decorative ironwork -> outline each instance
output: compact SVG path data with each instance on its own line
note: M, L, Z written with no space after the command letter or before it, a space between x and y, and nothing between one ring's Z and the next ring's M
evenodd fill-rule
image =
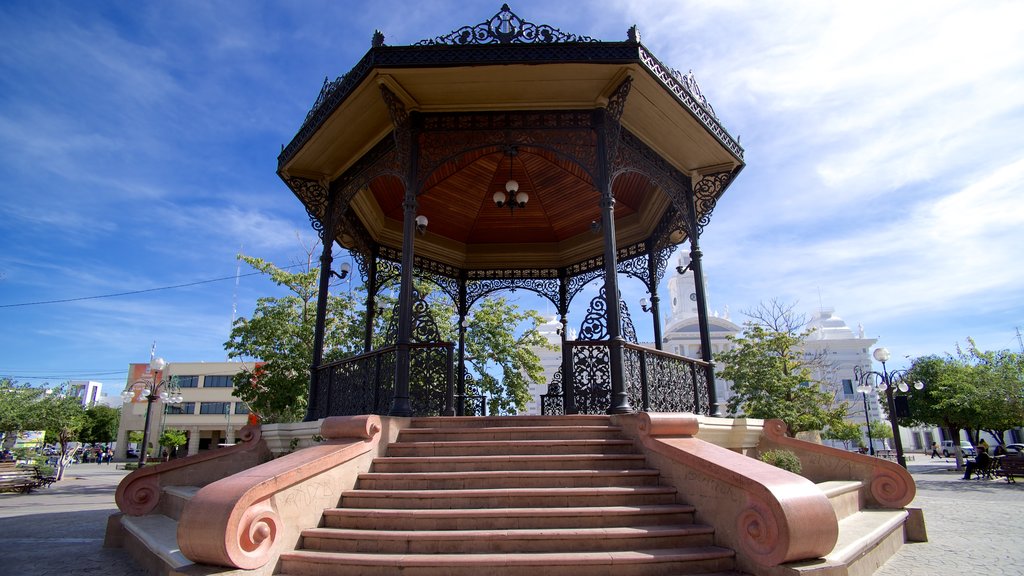
M646 252L626 260L619 260L617 263L617 272L621 274L625 274L636 278L642 282L650 289L651 283L649 261Z
M486 398L481 392L475 379L469 371L464 369L465 387L466 392L464 396L460 398L456 395L456 402L462 401L463 405L463 410L462 414L466 416L486 416Z
M548 386L546 394L541 395L540 400L541 415L564 415L564 402L562 380L562 368L559 367Z
M739 159L743 159L744 150L739 144L725 129L718 120L710 106L697 87L697 95L690 90L696 87L696 82L691 77L688 81L676 71L664 65L643 46L639 45L639 59L676 97L678 101L691 111L697 119L701 121L718 140L724 146Z
M467 294L467 306L471 307L475 303L488 295L501 290L507 290L514 291L518 289L529 290L545 298L557 307L558 301L559 283L557 279L547 278L491 278L480 280L470 280L466 282Z
M621 299L620 301L621 337L627 342L637 343L638 341L634 325L633 323L627 306L625 300Z
M373 52L369 53L348 73L339 77L334 82L325 82L316 100L295 137L281 152L278 158L279 168L292 158L295 154L312 136L337 107L374 67Z
M388 108L394 129L392 134L395 141L395 159L399 166L408 167L412 152L412 136L409 115L403 102L386 86L382 84L380 90L384 101ZM407 187L411 185L403 173L402 179Z
M606 341L594 342L575 341L570 344L572 348L571 354L573 391L577 413L582 414L605 414L611 405L611 384L610 349Z
M733 175L730 171L702 176L693 186L697 215L698 238L705 226L709 223L711 215L718 199L731 181Z
M502 151L504 147L515 146L521 151L536 153L547 151L565 161L579 166L593 181L596 168L596 143L592 110L580 111L527 111L424 114L422 127L419 137L419 150L417 179L417 190L425 190L427 179L446 163L454 164L451 169L457 169L460 164L472 161L480 155Z
M445 35L419 41L415 46L445 45L538 43L597 42L590 37L567 33L545 24L540 25L525 21L511 11L508 4L503 4L500 11L488 20L474 25L463 26Z

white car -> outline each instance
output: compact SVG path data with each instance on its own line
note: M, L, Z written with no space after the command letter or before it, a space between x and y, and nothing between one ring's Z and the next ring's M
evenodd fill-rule
M1024 443L1012 443L1004 446L1008 454L1019 454L1024 452Z
M968 457L974 457L976 453L974 446L968 441L960 441L960 449L963 456ZM955 446L953 441L943 441L941 445L942 453L944 457L950 457L955 456Z

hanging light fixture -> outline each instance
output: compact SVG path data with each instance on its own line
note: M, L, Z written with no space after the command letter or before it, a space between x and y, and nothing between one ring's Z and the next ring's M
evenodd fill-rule
M498 208L502 208L507 205L510 210L510 214L514 214L515 208L525 208L529 198L528 194L519 190L519 184L513 177L513 159L517 154L517 147L511 146L507 148L506 153L509 159L509 179L505 184L505 191L499 190L493 194L493 200Z

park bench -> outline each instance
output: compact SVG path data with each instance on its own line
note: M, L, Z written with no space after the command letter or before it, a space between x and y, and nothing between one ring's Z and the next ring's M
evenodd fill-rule
M1024 477L1024 457L1007 456L998 458L999 462L998 468L994 471L994 475L998 477L1000 476L1005 477L1008 483L1016 483L1014 476L1020 476Z
M33 467L19 467L13 462L0 463L0 492L9 492L16 491L27 493L33 489L42 486L43 482L38 477L38 471Z

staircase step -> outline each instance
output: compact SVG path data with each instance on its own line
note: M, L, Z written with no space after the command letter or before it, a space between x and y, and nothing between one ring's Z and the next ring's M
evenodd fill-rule
M150 514L142 516L122 516L120 520L123 527L137 542L132 552L137 561L146 565L153 563L147 559L157 557L159 563L174 569L180 569L194 564L180 552L177 540L177 521L162 514Z
M387 456L445 456L551 454L588 454L635 453L632 441L620 439L549 439L543 440L489 441L406 442L397 442L390 444L387 450Z
M837 519L841 520L859 512L864 506L864 499L861 492L863 485L862 481L829 481L818 483L818 487L829 500L836 513Z
M376 472L392 473L399 472L481 471L504 470L623 469L642 468L645 464L645 457L640 454L529 454L525 455L447 456L423 457L389 457L374 459L372 469Z
M166 486L162 488L163 494L159 502L157 512L174 520L180 519L181 513L188 501L199 491L200 487L196 486Z
M670 526L650 526L598 528L459 530L423 531L396 530L392 531L319 528L303 530L302 549L336 552L400 554L434 554L531 553L564 551L585 552L709 546L713 544L713 528L705 525Z
M695 511L694 506L677 504L637 506L603 506L548 508L505 508L453 510L449 509L365 509L337 508L324 510L324 525L329 527L386 530L451 530L518 529L618 527L622 526L664 524L692 524Z
M557 426L476 426L455 428L455 427L408 428L400 431L398 442L457 441L481 440L490 441L529 440L548 440L558 438L591 439L623 439L622 428L609 426L587 426L583 425L573 426L561 425Z
M569 507L602 505L619 506L674 503L676 488L664 486L635 486L627 487L541 488L515 488L464 490L352 490L343 492L341 502L343 507L360 508L419 508L438 509L509 507Z
M834 574L872 574L887 561L905 541L903 527L909 514L905 509L898 510L865 510L849 516L840 520L838 540L833 550L822 559L783 565L788 574L804 576L830 576Z
M577 426L611 426L611 418L606 415L576 415L542 416L500 416L478 417L422 417L412 418L410 422L410 428L437 428L496 427Z
M703 547L659 549L639 551L595 552L466 554L372 554L299 551L282 554L280 558L281 574L288 576L328 574L333 571L339 573L356 573L367 576L392 575L399 569L404 576L479 576L485 574L489 576L592 576L606 574L618 576L665 576L702 573L732 569L734 551L714 546Z
M649 469L615 470L540 470L526 471L520 470L390 473L374 472L359 474L356 486L362 490L440 490L518 488L542 488L656 485L660 476L660 471Z

